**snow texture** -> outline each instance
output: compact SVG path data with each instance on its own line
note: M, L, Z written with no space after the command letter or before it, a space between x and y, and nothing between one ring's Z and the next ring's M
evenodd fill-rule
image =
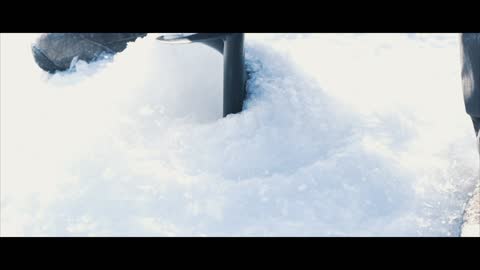
M478 156L472 124L465 112L461 87L459 39L457 34L246 34L246 55L248 68L253 74L248 83L248 97L244 112L222 118L222 58L217 52L200 44L170 45L156 41L157 33L129 44L124 52L89 65L79 60L70 71L49 75L35 65L29 48L36 35L1 33L1 236L56 236L459 236L464 206L478 181Z
M465 209L465 213L463 215L463 222L461 232L461 237L480 237L480 185L475 188L475 190L473 194L469 200Z

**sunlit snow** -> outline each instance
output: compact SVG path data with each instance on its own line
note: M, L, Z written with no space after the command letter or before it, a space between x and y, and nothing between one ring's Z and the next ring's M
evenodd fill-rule
M112 58L89 64L79 61L74 71L48 75L36 66L29 48L37 34L1 34L1 235L113 236L459 236L461 215L469 195L478 181L478 155L472 125L465 111L461 87L459 34L246 34L246 59L252 75L248 83L248 99L242 113L222 118L222 57L215 51L200 44L164 44L155 40L158 34L151 34L128 45L126 50Z

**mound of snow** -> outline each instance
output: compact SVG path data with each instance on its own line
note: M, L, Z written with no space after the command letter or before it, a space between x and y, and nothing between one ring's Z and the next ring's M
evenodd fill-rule
M48 75L35 66L29 47L36 35L1 34L1 235L233 236L459 236L464 204L478 180L478 160L472 126L464 111L461 88L458 41L455 35L348 34L246 35L246 58L252 77L248 82L248 97L244 112L222 118L222 58L218 53L200 44L170 45L157 42L154 34L130 44L126 50L113 58L90 64L77 62L76 71Z

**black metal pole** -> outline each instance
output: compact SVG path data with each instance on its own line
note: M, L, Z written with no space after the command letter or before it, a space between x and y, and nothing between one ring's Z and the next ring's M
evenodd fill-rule
M180 36L161 36L158 39L164 42L171 43L183 43L200 42L205 44L222 53L224 58L223 95L223 116L238 113L242 111L243 105L246 95L246 74L245 67L244 44L244 33L199 33L187 36L178 35Z
M233 114L241 112L243 107L243 103L246 95L245 83L246 83L244 50L244 33L239 33L237 34L231 34L225 37L224 45L224 67L223 112L224 117L229 114Z

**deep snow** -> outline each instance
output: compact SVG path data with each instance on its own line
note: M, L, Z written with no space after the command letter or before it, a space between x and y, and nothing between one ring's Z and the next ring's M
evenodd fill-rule
M65 72L50 76L36 67L29 47L36 35L1 34L1 235L60 235L251 236L459 236L463 208L478 179L478 160L472 126L464 110L461 88L458 34L246 34L246 57L253 76L248 83L249 98L244 113L221 118L222 58L216 52L199 44L169 45L155 41L156 33L134 43L116 57L89 65L77 62L76 73Z

